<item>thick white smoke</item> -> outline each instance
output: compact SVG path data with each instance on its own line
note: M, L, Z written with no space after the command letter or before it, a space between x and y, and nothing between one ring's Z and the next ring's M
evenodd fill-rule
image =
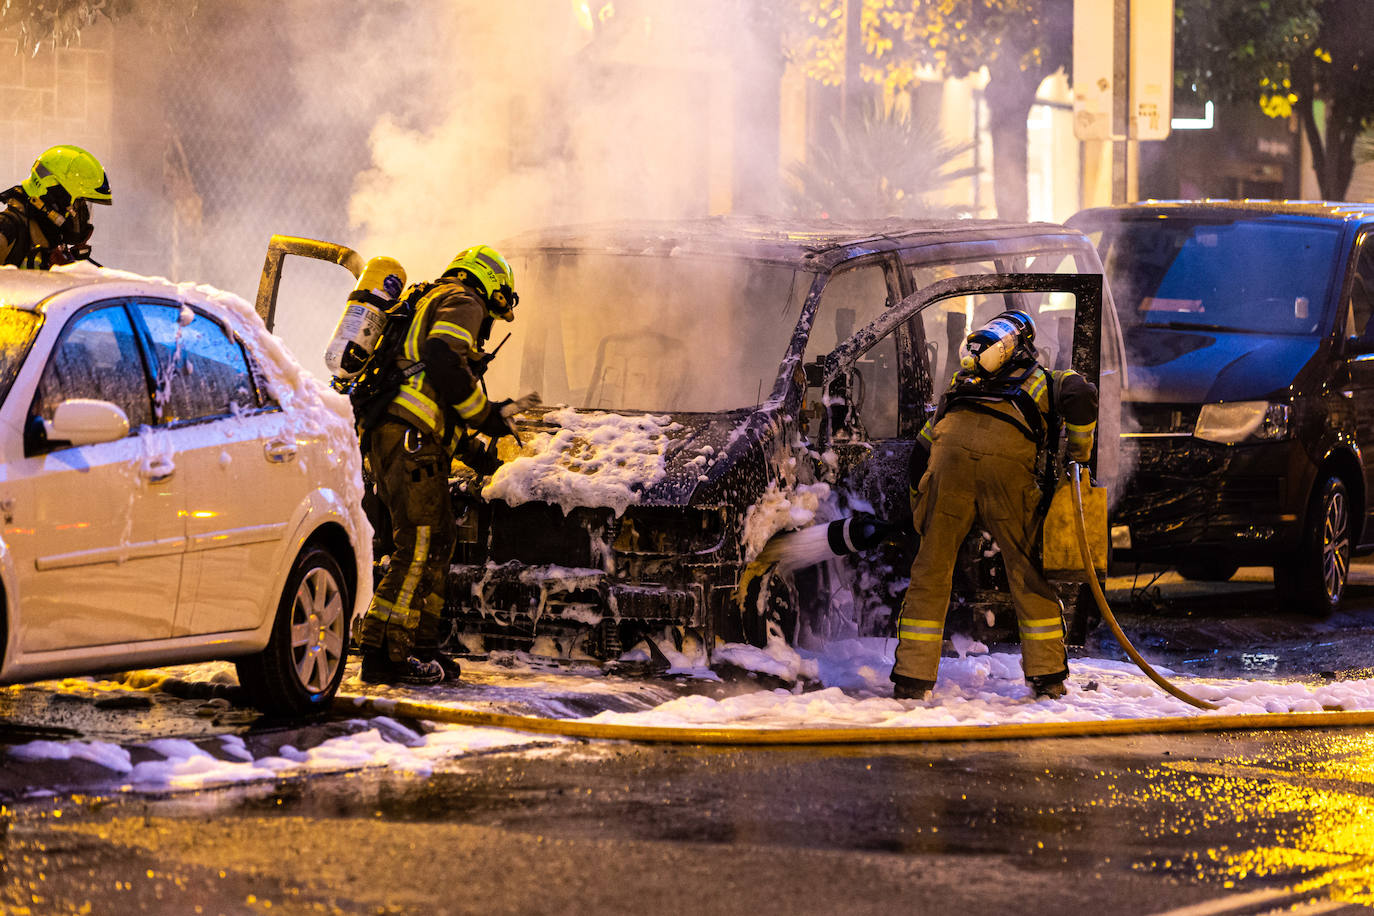
M435 24L452 35L450 51L408 89L425 114L407 123L385 116L371 132L372 166L358 177L349 211L368 253L392 253L419 275L438 273L458 248L546 225L621 217L678 217L732 210L735 175L748 151L737 148L736 117L757 94L777 100L781 48L760 46L751 3L740 0L630 0L584 3L573 0L525 0L515 8L468 1L446 4L447 21ZM769 162L759 166L777 176L776 124Z

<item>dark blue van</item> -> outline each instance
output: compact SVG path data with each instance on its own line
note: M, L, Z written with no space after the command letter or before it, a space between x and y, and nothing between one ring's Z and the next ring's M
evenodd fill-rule
M1327 614L1342 601L1351 554L1373 551L1368 457L1374 454L1374 326L1369 323L1374 285L1374 204L1207 200L1145 203L1081 211L1067 222L1096 243L1122 325L1128 370L1122 395L1122 486L1112 512L1114 558L1173 565L1187 578L1228 580L1241 565L1270 565L1283 604L1312 613Z

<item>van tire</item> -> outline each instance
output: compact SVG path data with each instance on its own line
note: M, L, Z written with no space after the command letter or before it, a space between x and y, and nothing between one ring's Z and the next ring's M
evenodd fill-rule
M1291 609L1314 616L1323 617L1335 611L1340 605L1348 579L1351 548L1351 527L1352 509L1347 488L1338 476L1329 476L1315 488L1307 512L1307 528L1302 534L1294 557L1274 564L1274 580L1281 610Z
M799 596L792 579L771 571L754 579L747 589L741 615L741 626L745 642L758 648L767 648L770 642L770 635L780 636L790 646L795 646L797 637Z
M352 595L347 578L330 552L319 545L307 545L288 574L267 646L257 654L236 660L238 677L250 703L267 715L291 718L327 712L342 679L347 658Z

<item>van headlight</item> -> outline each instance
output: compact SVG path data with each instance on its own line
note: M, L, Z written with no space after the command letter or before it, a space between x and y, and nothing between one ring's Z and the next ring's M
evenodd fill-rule
M1288 438L1291 428L1291 405L1264 401L1204 404L1201 408L1193 434L1196 438L1222 444L1237 444L1245 442L1276 441Z

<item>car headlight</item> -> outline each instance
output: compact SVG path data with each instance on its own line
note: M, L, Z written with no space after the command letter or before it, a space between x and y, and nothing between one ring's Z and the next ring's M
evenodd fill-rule
M1285 439L1290 435L1291 421L1291 405L1264 401L1241 402L1204 404L1201 408L1193 434L1197 438L1222 444L1236 444L1244 442L1275 441Z

